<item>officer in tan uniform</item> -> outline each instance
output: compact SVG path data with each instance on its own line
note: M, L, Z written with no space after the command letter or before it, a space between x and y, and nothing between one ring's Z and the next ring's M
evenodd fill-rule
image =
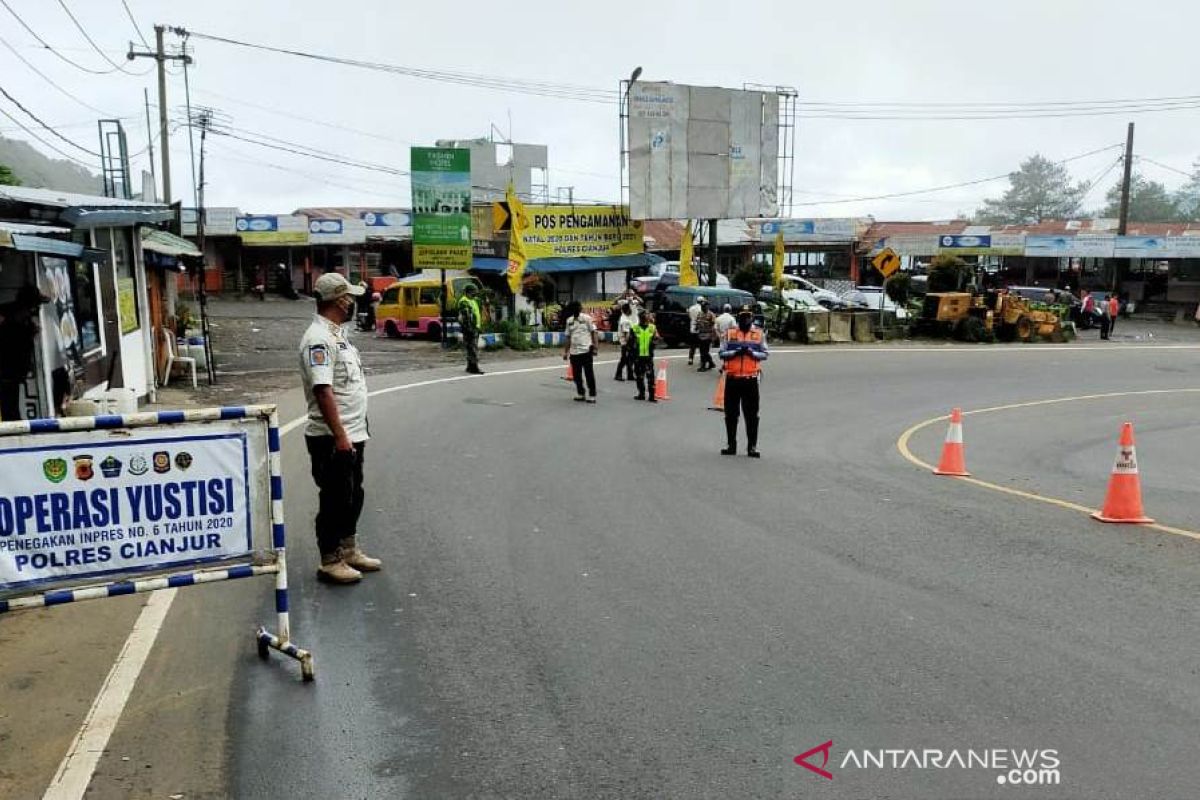
M317 314L302 338L299 354L304 393L309 407L305 438L313 477L319 490L319 509L314 523L321 556L318 578L335 583L353 583L361 580L361 573L381 569L381 561L366 555L359 547L356 528L364 504L363 469L365 446L369 437L367 419L367 389L358 351L348 339L343 326L355 317L356 299L366 288L352 285L342 276L332 272L320 276L313 289L317 300Z

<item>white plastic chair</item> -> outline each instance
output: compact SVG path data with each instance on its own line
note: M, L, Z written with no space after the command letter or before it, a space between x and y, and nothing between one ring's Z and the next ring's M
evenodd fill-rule
M197 359L178 355L175 338L167 328L162 328L161 330L164 347L167 357L162 386L168 386L173 366L178 363L186 367L190 367L191 379L193 389L197 389Z

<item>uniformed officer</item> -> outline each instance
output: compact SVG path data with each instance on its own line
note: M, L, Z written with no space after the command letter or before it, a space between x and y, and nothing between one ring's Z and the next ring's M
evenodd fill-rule
M757 448L760 396L759 390L760 364L768 358L768 347L762 330L753 324L753 312L750 306L742 306L737 315L737 326L728 332L719 354L724 363L726 382L724 402L727 439L727 447L721 451L721 455L735 455L737 451L736 440L739 412L745 415L748 450L747 455L752 458L760 458Z
M473 374L484 374L478 365L478 338L482 323L482 312L477 298L477 287L473 284L467 284L458 304L458 312L463 344L467 359L467 365L466 372Z
M630 348L634 363L637 391L636 400L647 400L652 403L657 403L653 358L657 329L648 312L640 311L638 324L632 326Z
M317 578L336 583L353 583L361 580L362 572L380 570L382 561L367 556L358 546L357 525L364 501L363 470L365 446L368 439L367 388L358 352L348 339L343 326L355 317L356 299L365 288L351 285L342 275L331 272L320 276L314 287L318 312L300 342L300 362L304 391L308 406L308 420L305 435L313 476L319 491L319 509L314 523L322 561Z

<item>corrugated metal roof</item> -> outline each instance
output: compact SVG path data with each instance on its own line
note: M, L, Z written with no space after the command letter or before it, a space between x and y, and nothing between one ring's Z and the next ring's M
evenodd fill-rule
M63 227L19 222L12 222L0 220L0 230L11 233L32 234L69 234L71 229Z
M17 186L0 186L0 200L10 200L15 202L61 208L81 207L98 208L126 208L163 209L169 207L162 204L108 197L80 194L48 189Z

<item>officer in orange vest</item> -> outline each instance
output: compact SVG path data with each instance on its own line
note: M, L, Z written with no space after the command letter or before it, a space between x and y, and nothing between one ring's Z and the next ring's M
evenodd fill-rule
M736 438L739 414L744 414L746 422L747 444L747 455L752 458L760 458L757 447L760 398L759 388L760 364L768 358L769 352L763 331L753 325L753 312L749 306L743 306L737 314L737 327L730 330L719 353L726 375L726 383L724 403L727 438L727 447L721 451L721 455L737 455Z

